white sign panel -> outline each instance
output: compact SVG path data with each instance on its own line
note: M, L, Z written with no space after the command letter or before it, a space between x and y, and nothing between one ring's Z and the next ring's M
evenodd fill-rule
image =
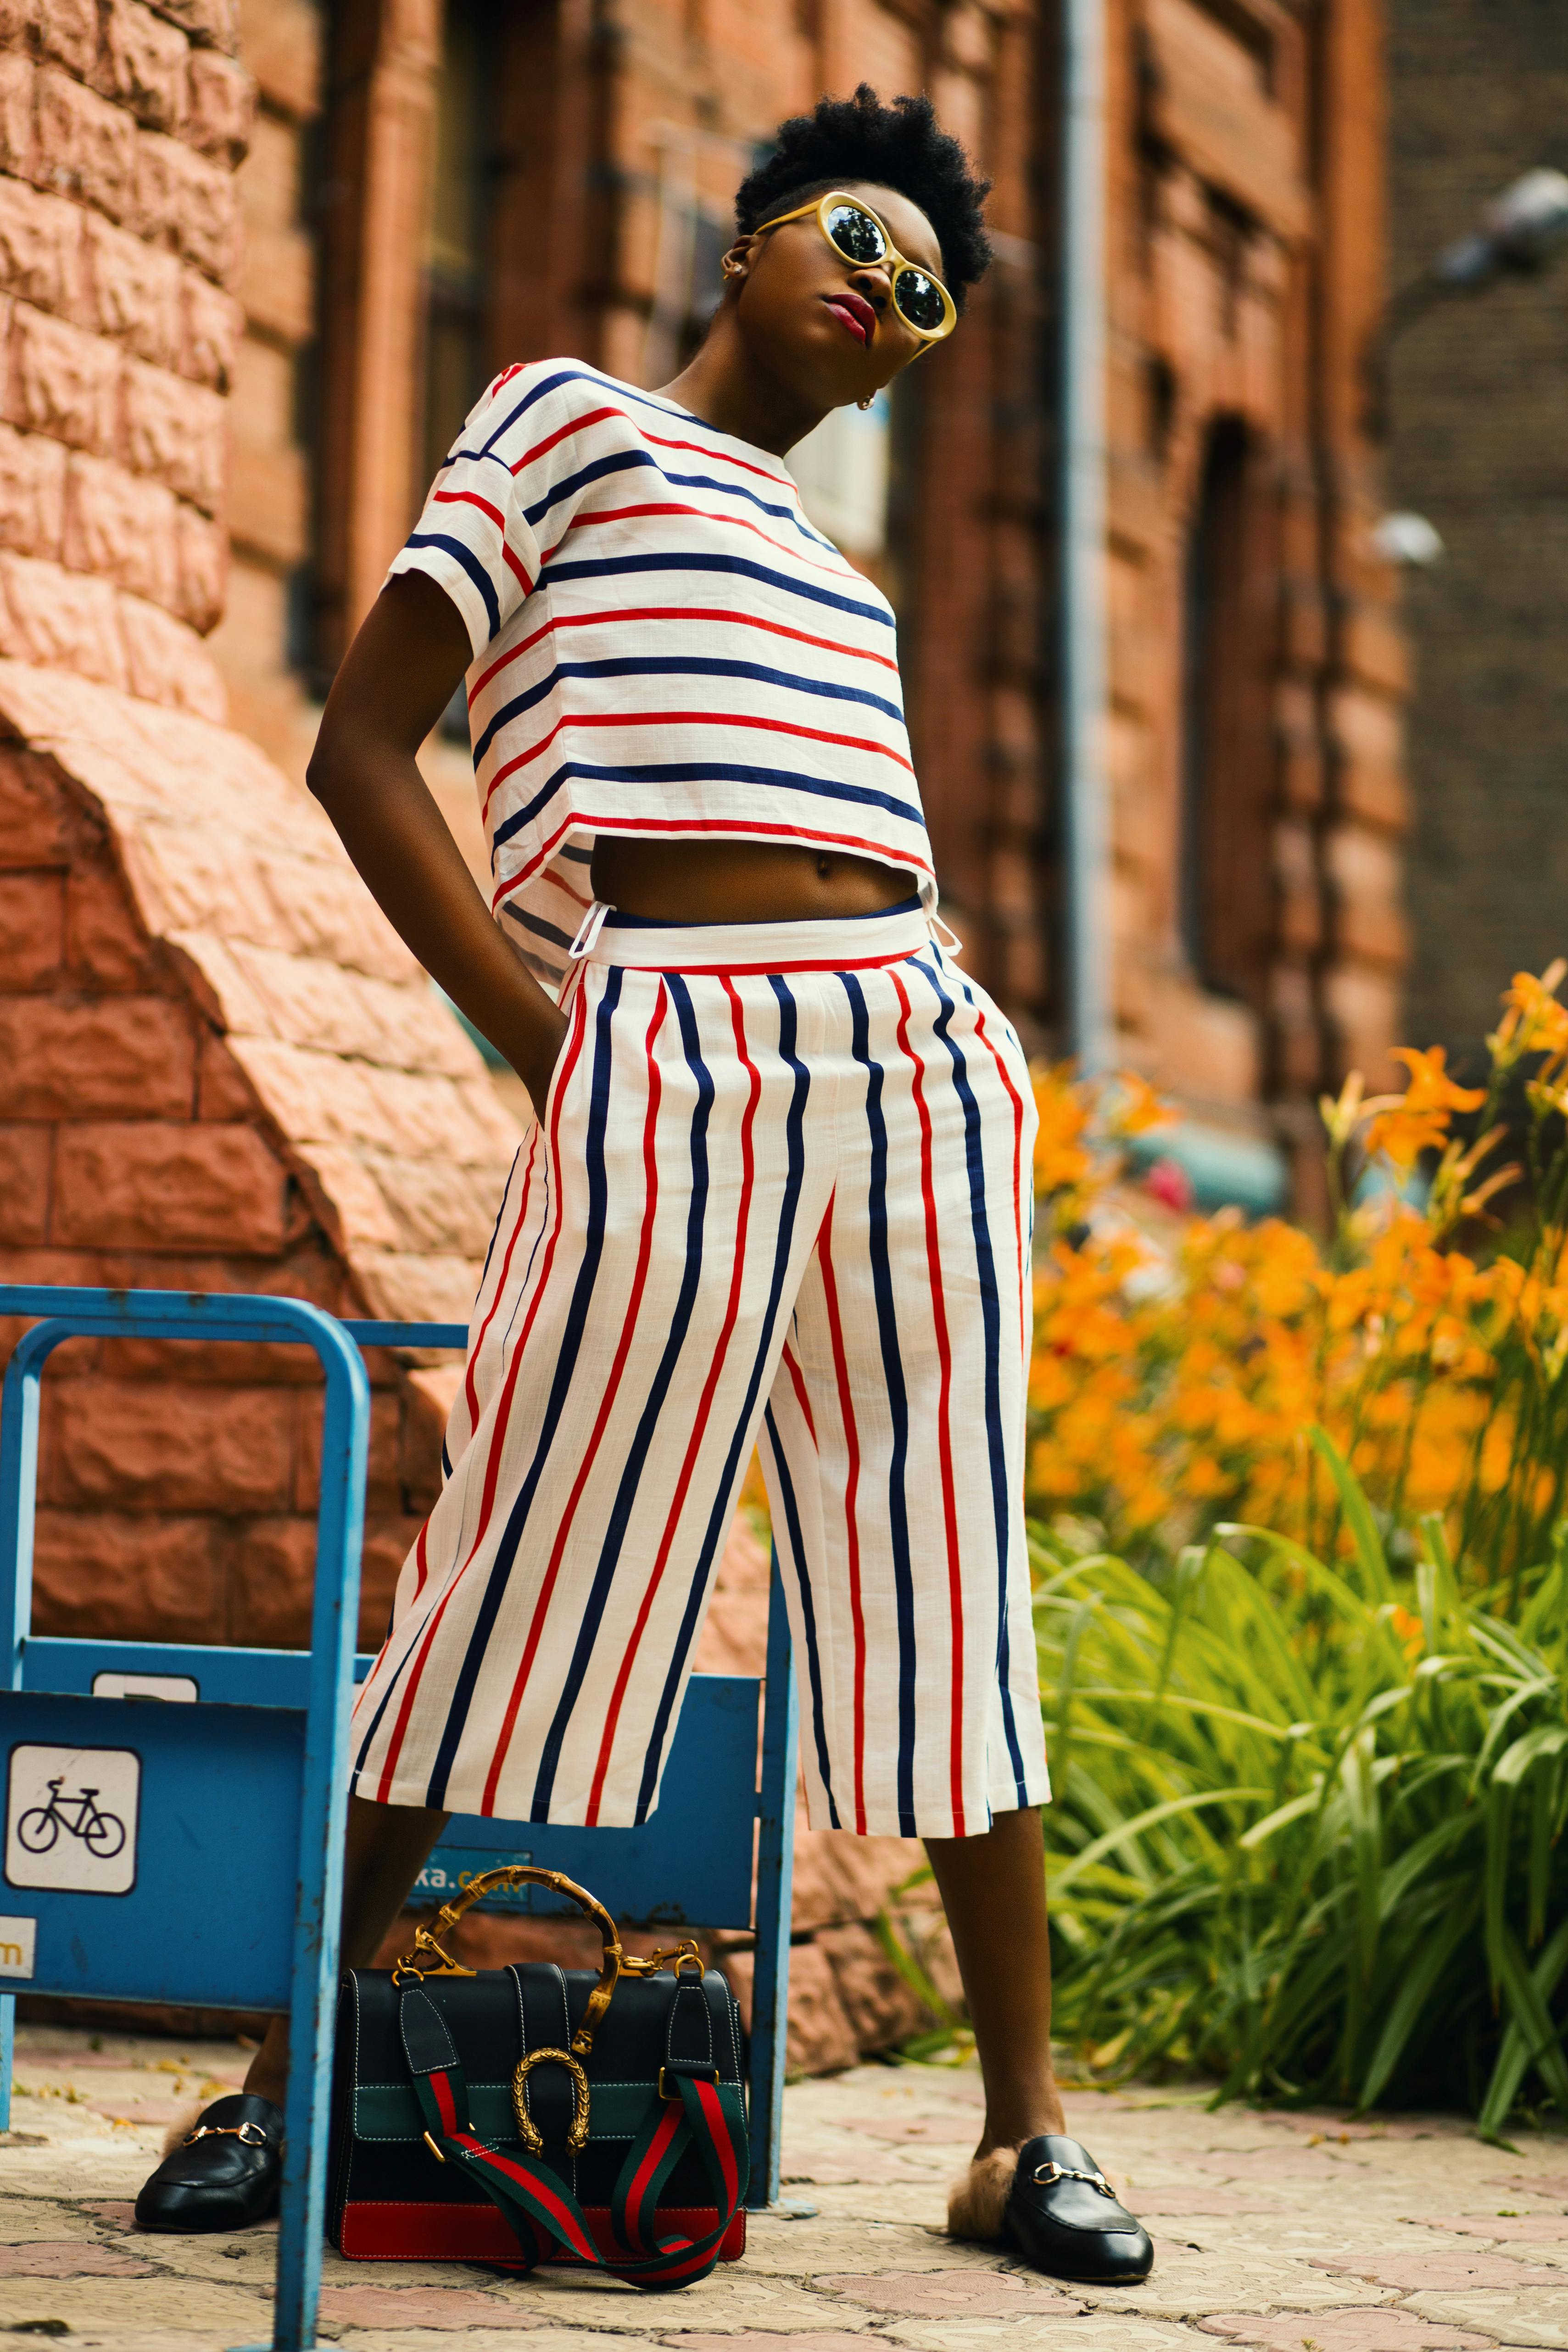
M31 1917L0 1917L0 1979L31 1979L34 1975L37 1921Z
M6 1797L5 1872L10 1885L118 1895L129 1892L135 1881L141 1760L136 1752L119 1748L21 1744L11 1750Z
M141 1698L180 1703L195 1703L199 1696L199 1687L194 1678L188 1676L137 1674L105 1670L95 1675L91 1687L91 1696L111 1698Z

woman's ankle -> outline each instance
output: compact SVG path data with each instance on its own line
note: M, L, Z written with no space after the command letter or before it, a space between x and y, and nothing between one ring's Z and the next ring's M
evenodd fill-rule
M283 2019L275 2019L271 2022L246 2071L244 2088L247 2094L265 2098L281 2109L286 2096L289 2053L287 2029Z
M1006 2096L988 2101L983 2130L973 2160L981 2163L1000 2148L1017 2152L1030 2140L1042 2134L1066 2136L1066 2123L1059 2094L1053 2081L1024 2095L1010 2089Z

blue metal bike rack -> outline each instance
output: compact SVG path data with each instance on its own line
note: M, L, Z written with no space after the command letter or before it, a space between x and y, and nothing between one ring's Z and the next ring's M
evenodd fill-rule
M338 1320L301 1300L229 1295L0 1286L0 1317L40 1317L12 1354L0 1402L0 1694L6 1759L0 1924L0 1979L47 1993L289 2013L291 2039L273 2352L307 2352L313 2346L320 2273L350 1717L354 1685L372 1662L355 1653L370 1394L361 1348L465 1348L464 1325ZM41 1370L57 1345L81 1336L308 1344L323 1363L326 1394L311 1649L296 1653L30 1635ZM798 1702L788 1622L774 1561L758 1789L756 1678L694 1675L665 1769L660 1810L641 1830L585 1830L455 1816L421 1883L435 1897L499 1860L529 1858L587 1880L626 1921L756 1929L750 2074L751 2205L778 2199L788 1984ZM16 1995L0 1992L0 2130L9 2124ZM235 1855L244 1853L244 1885L235 1890ZM756 1918L752 1918L753 1823L756 1827Z

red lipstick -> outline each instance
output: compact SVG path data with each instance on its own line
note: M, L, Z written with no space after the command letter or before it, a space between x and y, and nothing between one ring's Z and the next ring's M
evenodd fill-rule
M863 344L869 345L874 334L877 323L877 314L868 300L852 291L844 290L824 298L827 306L835 312L848 330L855 334Z

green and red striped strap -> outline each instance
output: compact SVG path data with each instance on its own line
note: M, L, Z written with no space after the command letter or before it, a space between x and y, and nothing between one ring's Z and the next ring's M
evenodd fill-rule
M460 2066L449 2065L411 2076L430 2137L446 2160L457 2162L502 2211L533 2268L553 2239L581 2261L629 2282L661 2286L689 2284L707 2275L744 2198L748 2181L748 2152L742 2100L737 2089L717 2079L673 2071L680 2099L661 2098L630 2149L612 2195L611 2221L617 2251L609 2258L600 2252L574 2195L550 2166L523 2152L505 2155L476 2139L469 2126L466 2084ZM691 2239L657 2236L657 2206L679 2157L694 2143L703 2160L719 2218L715 2229Z

